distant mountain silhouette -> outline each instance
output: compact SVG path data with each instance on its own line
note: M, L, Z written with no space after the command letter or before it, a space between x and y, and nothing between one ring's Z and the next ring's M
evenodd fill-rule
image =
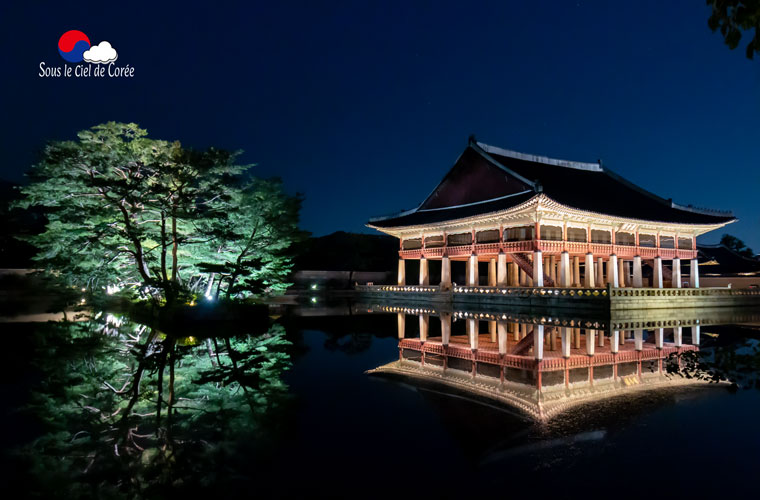
M298 246L295 262L295 270L357 271L377 271L396 272L397 268L399 244L398 240L389 236L351 233L339 231L322 237L310 238Z

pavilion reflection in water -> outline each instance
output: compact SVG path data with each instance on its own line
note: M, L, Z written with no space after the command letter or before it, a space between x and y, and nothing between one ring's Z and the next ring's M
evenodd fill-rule
M399 375L444 384L472 395L498 400L539 419L549 418L574 405L627 392L659 387L705 383L667 374L667 363L680 363L677 353L698 350L702 325L728 323L730 318L744 315L746 320L757 316L756 312L730 312L723 310L712 315L707 310L679 316L616 319L522 314L499 311L449 311L427 307L403 307L396 305L377 305L369 307L373 312L395 313L397 317L399 359L369 372L377 374Z

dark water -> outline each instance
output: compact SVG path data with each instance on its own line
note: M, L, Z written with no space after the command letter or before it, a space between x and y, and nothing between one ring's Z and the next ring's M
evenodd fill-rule
M446 498L479 494L650 497L756 495L755 473L760 465L760 390L731 391L721 387L668 389L640 393L575 408L544 424L535 422L510 409L435 386L365 375L365 371L398 358L395 315L370 315L307 317L286 315L280 320L292 345L287 349L293 366L281 376L289 390L268 418L255 418L257 433L252 433L243 425L222 429L225 452L200 458L200 466L183 480L158 489L98 489L99 483L128 484L126 476L139 469L108 470L96 478L76 474L72 479L95 487L75 490L79 496L164 496L222 492L272 497L405 497L421 495ZM32 333L38 326L5 324L3 330L7 347L2 379L3 421L2 448L15 453L5 457L4 484L23 487L21 496L49 495L45 470L34 469L36 449L27 444L45 435L54 416L22 410L40 387L39 346ZM198 433L208 436L202 420L188 427L186 437ZM67 485L62 485L58 495L71 498ZM180 467L179 462L152 467ZM152 466L138 460L138 468Z

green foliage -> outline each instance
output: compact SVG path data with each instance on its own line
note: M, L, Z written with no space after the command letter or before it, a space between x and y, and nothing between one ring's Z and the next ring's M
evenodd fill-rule
M746 244L740 239L736 237L729 234L723 234L720 241L720 244L725 246L740 255L749 258L755 258L755 255L752 249L746 246Z
M707 24L713 32L720 30L726 44L732 50L739 46L742 36L742 32L746 32L751 38L746 48L745 54L748 59L753 59L755 54L760 54L760 40L757 35L760 30L760 0L707 0L707 5L711 6L712 11ZM754 30L754 34L750 33Z
M286 286L284 279L290 267L289 246L302 236L297 227L301 198L284 196L280 181L250 178L250 165L236 165L236 154L216 149L200 152L183 149L179 143L149 139L146 131L136 125L110 122L79 132L77 141L53 142L46 147L43 160L31 169L31 184L21 190L26 197L18 206L43 208L49 223L42 234L26 238L40 250L35 260L70 284L89 288L91 292L121 290L127 295L173 303L212 286L217 276L216 294L223 290L228 297L283 291Z
M738 339L731 344L705 348L698 351L689 351L671 354L666 365L667 372L687 378L715 382L729 382L733 389L760 389L760 343L757 339L745 338Z
M280 376L290 365L284 329L277 324L261 336L214 337L206 339L180 338L164 334L107 314L89 322L51 324L40 334L35 359L42 376L28 411L40 420L45 430L43 436L22 450L21 455L27 461L33 478L41 478L32 489L45 497L53 493L68 497L121 497L164 496L182 487L208 486L224 479L215 476L218 467L240 442L254 442L260 438L266 424L282 405L287 389Z

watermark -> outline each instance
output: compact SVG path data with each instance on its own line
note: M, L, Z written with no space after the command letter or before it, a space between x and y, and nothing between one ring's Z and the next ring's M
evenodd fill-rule
M48 78L133 78L135 73L135 68L129 64L123 65L117 65L118 53L109 41L103 41L93 46L86 34L78 30L70 30L62 34L58 42L58 51L63 60L67 61L62 65L51 65L42 60L39 64L39 77Z

